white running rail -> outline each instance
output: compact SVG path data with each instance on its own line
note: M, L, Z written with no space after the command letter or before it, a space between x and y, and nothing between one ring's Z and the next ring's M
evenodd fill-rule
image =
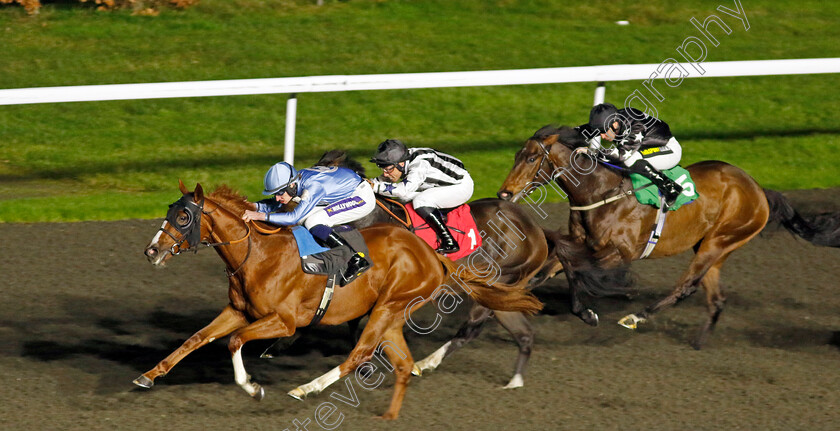
M74 86L9 89L0 90L0 105L169 98L270 94L288 94L284 158L288 162L293 163L297 93L484 86L592 82L598 83L595 93L594 104L604 102L605 82L616 81L664 79L664 74L658 73L664 64L637 64L484 71L357 75L345 75L252 79ZM681 68L692 73L682 74L683 78L840 73L840 58L735 61L696 63L703 66L701 75L691 62Z

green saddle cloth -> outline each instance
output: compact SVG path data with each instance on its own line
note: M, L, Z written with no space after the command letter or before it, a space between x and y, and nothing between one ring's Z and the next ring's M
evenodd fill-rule
M694 200L699 196L697 192L696 187L688 171L680 166L671 169L662 171L662 173L683 187L683 191L677 199L675 203L669 210L674 211L680 208L681 206ZM644 205L650 205L659 208L659 189L646 178L638 174L631 173L630 176L634 190L649 184L650 186L635 192L638 202Z

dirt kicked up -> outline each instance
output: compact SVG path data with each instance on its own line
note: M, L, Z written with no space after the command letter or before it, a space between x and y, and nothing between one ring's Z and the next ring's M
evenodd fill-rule
M2 274L0 310L0 422L3 430L178 430L265 429L413 430L556 429L566 430L673 429L837 430L840 424L840 250L816 247L781 230L761 235L729 258L721 276L728 302L717 328L704 349L696 352L688 344L706 315L701 292L674 308L667 309L633 333L614 322L666 294L688 264L689 253L668 259L633 263L639 293L631 299L605 298L592 301L602 317L600 327L588 327L568 312L566 281L562 276L535 291L547 308L532 320L537 336L524 388L509 390L500 389L510 379L517 350L508 333L492 322L474 342L444 360L437 370L412 379L398 421L372 419L386 408L391 394L392 377L374 390L356 389L352 397L344 380L302 403L285 395L287 391L322 374L341 363L353 345L348 326L310 329L270 360L257 357L272 341L248 343L243 354L249 372L266 388L266 399L256 403L235 385L226 339L218 340L190 355L148 391L134 386L131 380L150 368L218 314L227 302L227 283L220 258L209 250L177 256L161 271L150 266L141 252L161 224L159 220L57 224L0 224L0 250ZM435 350L456 332L469 308L466 301L431 334L423 336L405 331L416 361ZM840 210L840 190L810 190L785 193L803 213ZM336 407L328 423L316 421L316 408L327 400ZM564 226L569 207L559 204L546 225ZM429 307L417 312L418 321L431 316Z

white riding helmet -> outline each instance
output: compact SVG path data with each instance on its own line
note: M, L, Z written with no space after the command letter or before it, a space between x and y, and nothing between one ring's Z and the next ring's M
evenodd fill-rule
M279 162L272 166L265 175L264 184L265 189L263 192L264 195L274 195L292 184L296 178L297 172L293 166L285 162Z

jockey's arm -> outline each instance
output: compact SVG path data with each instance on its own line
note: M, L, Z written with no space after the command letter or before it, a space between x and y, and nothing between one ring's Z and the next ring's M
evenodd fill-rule
M271 212L267 214L267 221L274 224L283 225L297 225L326 195L325 189L318 184L313 184L302 191L299 203L291 212ZM279 205L273 209L278 209Z
M417 160L412 165L410 170L403 181L396 184L388 183L383 183L376 192L384 195L404 199L406 199L417 191L427 177L429 169L431 169L431 165L426 160Z
M580 147L585 149L591 154L595 156L602 154L605 156L614 158L618 156L617 150L614 146L610 146L610 148L606 148L601 145L601 141L600 134L589 126L589 124L584 124L576 128L584 137L588 143L588 147ZM585 151L581 149L580 151Z
M263 213L271 213L276 211L283 205L273 197L270 198L265 199L252 203L256 206L255 211Z

